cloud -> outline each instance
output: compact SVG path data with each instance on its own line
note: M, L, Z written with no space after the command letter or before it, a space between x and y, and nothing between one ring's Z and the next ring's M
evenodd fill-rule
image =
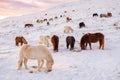
M8 16L21 15L30 13L39 11L47 8L50 7L54 6L60 3L65 2L65 0L0 0L0 16Z
M32 10L36 10L36 9L40 8L40 6L30 3L20 2L22 1L8 0L0 0L0 15L13 15L18 14L16 15L27 13L32 12ZM42 7L41 6L41 8L42 8Z

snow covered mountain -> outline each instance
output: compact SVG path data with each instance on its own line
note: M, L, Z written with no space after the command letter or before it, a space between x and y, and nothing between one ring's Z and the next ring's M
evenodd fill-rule
M120 1L118 0L77 0L75 1L59 5L55 7L36 13L33 14L16 17L7 18L2 20L0 20L0 80L119 80L120 78L120 57L119 59L120 53L120 47L119 43L120 39L120 12L119 7L120 9ZM29 70L25 70L23 66L22 70L17 70L18 58L18 50L20 46L15 46L15 37L23 35L30 45L37 45L38 43L38 39L40 35L46 35L44 34L50 35L50 37L55 34L59 36L60 41L59 48L59 52L54 53L52 49L52 45L51 44L48 48L51 52L54 59L55 63L53 67L53 71L48 73L44 72L44 68L43 71L39 72L35 69L34 70L31 66L37 65L37 62L33 60L29 60L28 62ZM80 40L84 33L88 33L89 32L93 33L98 32L102 32L105 36L105 50L100 50L98 49L99 43L93 43L92 46L92 50L90 50L88 46L86 50L80 50L80 45L79 47ZM71 35L74 36L76 40L75 45L75 49L79 50L81 52L77 52L69 51L66 47L66 42L65 40L67 35ZM98 13L99 15L102 13L108 13L106 12L111 12L113 17L107 18L93 17L93 13ZM70 33L66 34L63 32L64 28L64 26L70 26L74 29L73 33ZM49 18L53 18L53 20L48 22L51 24L47 26L46 22L41 23L37 23L36 20L39 19L51 19ZM83 21L86 25L87 26L83 28L79 28L79 23ZM25 28L24 25L28 23L32 23L34 26L30 28ZM69 22L66 22L66 17L69 17L73 19ZM33 73L29 73L30 69L31 70L35 71ZM58 19L54 19L57 15ZM59 16L62 15L62 17Z

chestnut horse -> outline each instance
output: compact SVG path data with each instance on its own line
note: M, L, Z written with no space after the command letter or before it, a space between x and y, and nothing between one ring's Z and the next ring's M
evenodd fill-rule
M15 39L16 46L20 45L19 44L20 42L22 46L23 42L25 44L27 44L27 42L23 36L17 36Z
M100 44L99 49L104 49L104 35L101 33L96 33L90 34L92 33L88 33L84 35L83 35L80 42L80 46L82 50L85 50L87 48L87 44L89 44L91 50L92 48L91 47L91 43L95 43L99 41L99 46Z
M51 42L53 46L53 50L57 52L58 52L59 39L60 38L56 35L53 35L51 39Z
M67 36L66 39L66 45L68 50L70 44L70 50L73 50L74 49L75 39L73 36Z
M100 14L100 18L104 17L108 17L106 18L111 17L112 17L112 13L110 12L106 13L108 14Z

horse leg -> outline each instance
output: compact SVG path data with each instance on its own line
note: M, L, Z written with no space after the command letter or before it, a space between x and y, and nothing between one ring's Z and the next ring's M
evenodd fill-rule
M20 60L18 62L18 69L19 71L22 67L22 62L24 61Z
M54 51L58 52L58 44L55 44L54 49Z
M67 45L67 50L69 47L69 43L67 43L66 47Z
M70 50L73 50L74 46L74 43L71 43L70 46L71 46Z
M44 63L44 60L38 60L38 70L39 72L42 67Z
M26 58L24 58L24 63L25 69L28 69L27 64L28 59Z
M100 47L99 45L99 49L104 49L104 42L105 41L101 40L99 42Z
M43 67L44 61L45 60L41 60L40 67L41 69Z
M93 49L91 47L91 43L89 42L90 49Z
M87 41L85 44L85 48L87 48Z

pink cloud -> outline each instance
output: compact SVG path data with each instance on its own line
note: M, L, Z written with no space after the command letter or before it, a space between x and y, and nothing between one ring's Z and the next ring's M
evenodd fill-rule
M33 12L37 12L37 11L45 9L45 8L53 6L63 2L65 2L65 0L35 0L31 1L27 0L29 1L19 0L0 0L0 16L4 16L2 15L6 16L10 16L19 15L28 14Z

